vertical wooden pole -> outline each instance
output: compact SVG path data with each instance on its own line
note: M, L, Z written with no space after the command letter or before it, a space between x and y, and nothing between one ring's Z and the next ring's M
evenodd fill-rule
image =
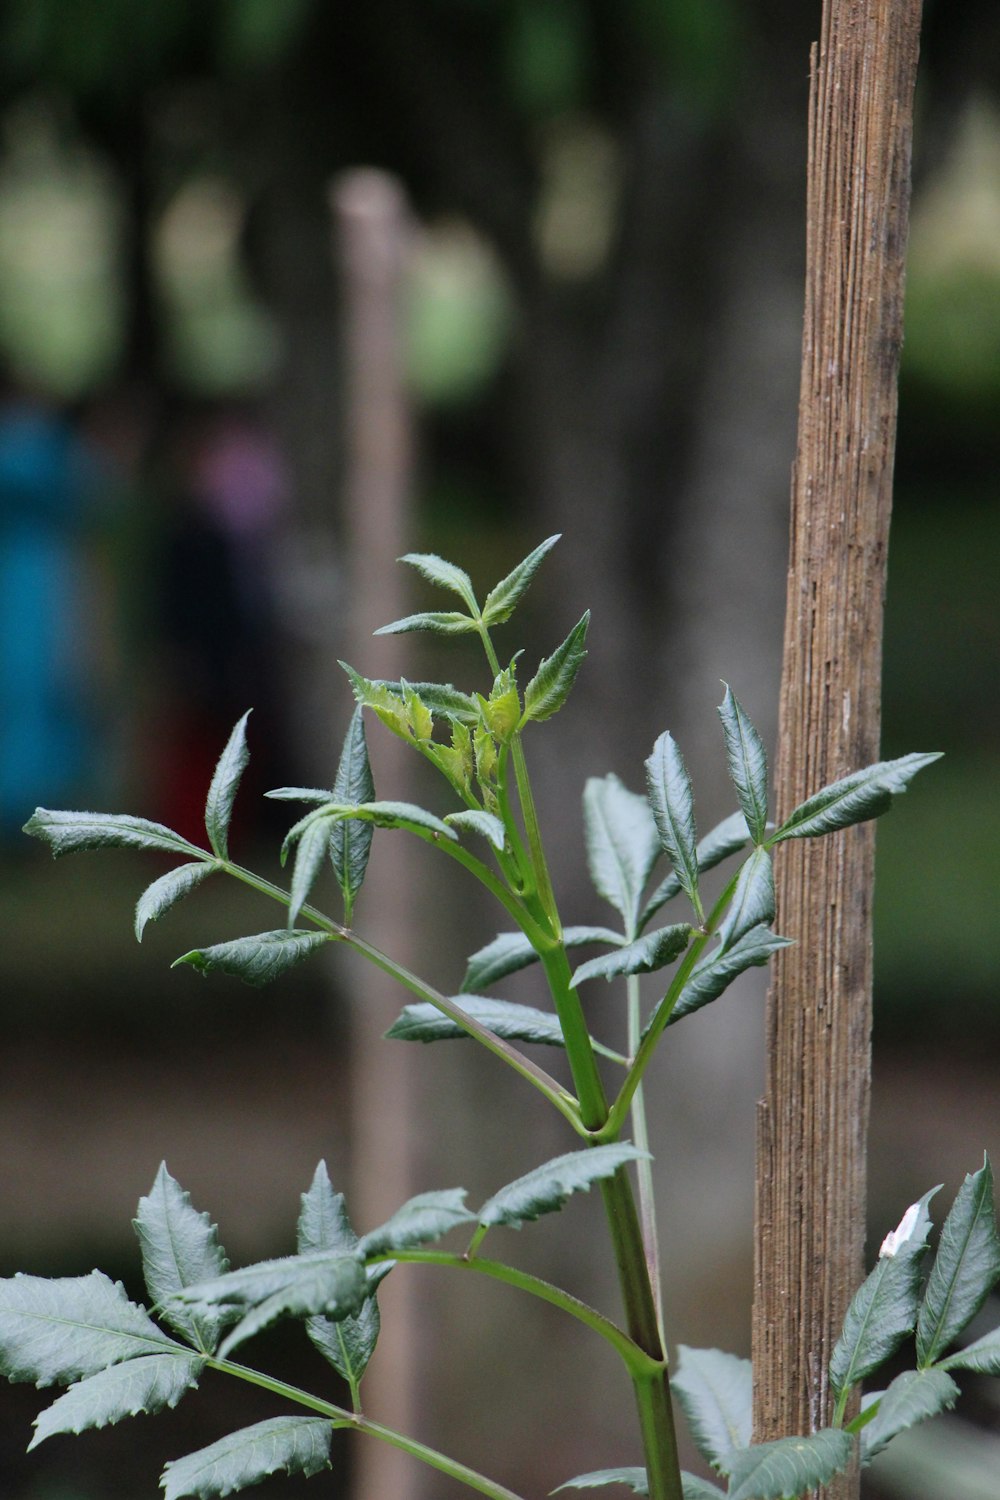
M883 598L890 511L909 195L912 102L919 40L920 0L824 0L821 42L813 52L809 131L807 278L797 451L792 484L791 542L776 778L778 817L835 778L878 759ZM765 1095L759 1106L753 1340L756 1440L807 1432L830 1422L827 1364L848 1301L862 1274L866 1192L865 1160L870 1085L872 824L823 839L786 845L777 855L777 930L797 941L778 958L768 1003ZM857 1475L846 1475L821 1492L841 1500L858 1493Z
M397 679L407 675L408 636L371 639L374 629L406 613L405 572L395 561L405 549L414 464L412 417L404 382L401 305L410 232L408 208L400 185L386 173L361 168L344 174L332 187L334 229L342 276L343 336L347 414L344 513L349 570L350 660L368 675ZM375 1227L413 1194L416 1105L413 1049L382 1040L406 999L390 979L360 961L340 964L349 993L352 1116L350 1213L359 1232ZM413 1276L395 1275L378 1293L384 1321L377 1349L363 1387L366 1409L386 1425L413 1435L418 1427L417 1309ZM357 918L366 936L402 963L413 964L416 933L414 910L418 878L405 834L377 836ZM410 1457L385 1444L366 1441L356 1445L354 1492L357 1500L419 1500L422 1470ZM413 757L401 741L386 733L372 737L371 757L378 792L405 801Z

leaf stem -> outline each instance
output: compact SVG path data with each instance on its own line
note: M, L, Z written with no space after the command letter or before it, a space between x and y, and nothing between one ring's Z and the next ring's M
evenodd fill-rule
M653 1296L661 1342L665 1343L659 1245L651 1158L649 1154L636 1160L640 1220L650 1282ZM638 976L630 975L627 979L628 1035L628 1049L630 1058L634 1058L640 1042L640 998ZM631 1106L632 1132L633 1140L641 1152L649 1153L649 1135L642 1082L636 1087Z

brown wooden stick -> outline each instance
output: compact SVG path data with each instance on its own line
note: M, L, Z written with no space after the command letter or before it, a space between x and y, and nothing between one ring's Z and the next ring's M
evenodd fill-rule
M776 782L778 818L826 783L878 759L883 599L890 510L909 194L912 104L918 49L921 0L825 0L820 48L813 50L809 134L807 275L797 454L793 472L790 556ZM862 1274L866 1191L865 1162L870 1080L872 824L824 839L786 844L777 855L778 931L797 940L777 961L768 1003L765 1096L759 1105L753 1342L756 1440L816 1430L831 1420L827 1364L848 1301ZM858 1493L857 1477L848 1475L821 1492L839 1499Z

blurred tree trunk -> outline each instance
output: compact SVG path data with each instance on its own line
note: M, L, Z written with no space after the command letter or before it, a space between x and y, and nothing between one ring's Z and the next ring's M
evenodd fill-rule
M778 820L821 786L878 759L883 599L890 510L909 192L912 108L921 0L826 0L818 58L814 48L810 116L806 305L777 767ZM818 841L793 841L777 861L777 926L796 943L777 960L768 1006L766 1087L758 1119L758 1183L754 1326L755 1436L759 1440L816 1430L831 1420L827 1366L847 1305L863 1271L870 1063L873 824ZM835 1479L822 1493L843 1500L860 1492L857 1473Z

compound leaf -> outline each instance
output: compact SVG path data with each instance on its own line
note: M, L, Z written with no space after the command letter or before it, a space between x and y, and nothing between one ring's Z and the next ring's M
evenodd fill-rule
M840 1429L824 1429L810 1436L785 1438L753 1446L731 1456L727 1464L730 1480L727 1500L791 1500L826 1483L849 1464L853 1448L852 1437Z
M485 600L482 613L483 623L489 627L506 622L526 591L545 556L561 537L557 534L550 537L538 546L489 592Z
M587 653L584 646L590 617L588 610L560 646L548 657L542 660L535 675L525 688L523 721L541 722L553 716L564 704L571 690L580 667Z
M216 1312L200 1318L170 1299L187 1286L226 1274L229 1268L228 1260L219 1242L217 1227L206 1214L193 1208L189 1197L162 1162L149 1194L140 1199L134 1225L141 1247L145 1281L152 1303L164 1305L163 1316L172 1328L205 1353L214 1351L224 1321Z
M656 826L647 800L627 789L616 775L610 774L602 778L590 778L586 783L583 800L586 845L589 871L595 888L622 916L629 934L637 932L642 894L661 852Z
M930 1272L917 1323L916 1340L918 1366L925 1369L953 1342L980 1308L1000 1276L1000 1249L993 1198L993 1176L988 1156L980 1170L967 1176L942 1227L935 1260Z
M714 1467L722 1467L731 1451L749 1447L752 1435L752 1375L750 1362L716 1349L694 1349L683 1345L678 1348L678 1367L671 1383L683 1410L698 1452Z
M957 1385L946 1372L938 1368L905 1372L893 1380L881 1397L876 1415L860 1432L862 1464L867 1464L888 1446L889 1442L901 1432L954 1406L960 1393Z
M758 845L763 843L767 826L768 774L766 753L759 735L729 686L725 684L725 698L718 711L722 720L729 772L753 842Z
M242 776L250 758L246 740L246 728L250 710L248 710L236 724L215 768L207 797L205 813L205 825L213 852L222 860L228 859L228 834L234 802Z
M123 814L47 810L39 807L23 827L24 832L47 842L56 858L77 851L114 847L161 851L205 859L205 852L161 824Z
M195 1386L205 1362L200 1356L179 1351L170 1353L145 1355L106 1368L76 1383L34 1420L35 1434L29 1446L29 1451L53 1434L64 1433L78 1434L86 1429L113 1425L125 1417L175 1407L186 1391Z
M96 1270L84 1277L48 1279L19 1273L11 1279L0 1281L0 1372L12 1381L33 1380L38 1387L69 1383L95 1374L109 1365L141 1356L180 1348L153 1323L144 1309L128 1300L123 1287Z
M189 862L168 872L150 884L139 899L136 907L134 923L136 939L141 942L145 927L149 921L157 920L219 868L215 862L202 859L196 862Z
M219 972L234 976L257 988L272 981L330 941L325 933L311 931L278 929L192 951L178 958L171 967L187 963L204 975Z
M680 924L655 930L627 945L589 961L578 967L572 977L571 984L575 987L586 980L602 977L609 981L616 976L649 973L660 969L673 961L687 946L693 929L687 924Z
M525 1222L562 1208L572 1193L588 1191L593 1183L611 1176L628 1161L649 1158L649 1154L628 1143L616 1143L567 1153L542 1165L507 1185L489 1198L478 1213L478 1224L485 1227L501 1225L517 1229Z
M194 1453L166 1465L161 1480L166 1500L179 1500L188 1496L203 1500L216 1496L223 1497L256 1483L275 1472L300 1473L310 1477L329 1465L329 1450L333 1427L325 1418L283 1416L265 1420L230 1435Z
M373 1294L368 1296L357 1313L336 1321L320 1316L310 1317L306 1324L307 1334L314 1345L354 1390L362 1379L378 1339L380 1322L377 1302ZM325 1162L318 1163L309 1191L302 1195L298 1231L298 1252L327 1251L348 1255L357 1254L359 1241L349 1221L343 1195L335 1193L330 1182Z
M674 871L700 919L702 911L698 891L698 860L692 789L688 771L676 743L668 732L663 732L656 741L651 755L645 763L650 804L661 844L674 867Z
M773 844L789 838L818 836L857 824L880 815L890 808L893 795L902 793L919 770L940 758L941 753L912 753L898 759L873 765L827 786L797 807L768 842Z

